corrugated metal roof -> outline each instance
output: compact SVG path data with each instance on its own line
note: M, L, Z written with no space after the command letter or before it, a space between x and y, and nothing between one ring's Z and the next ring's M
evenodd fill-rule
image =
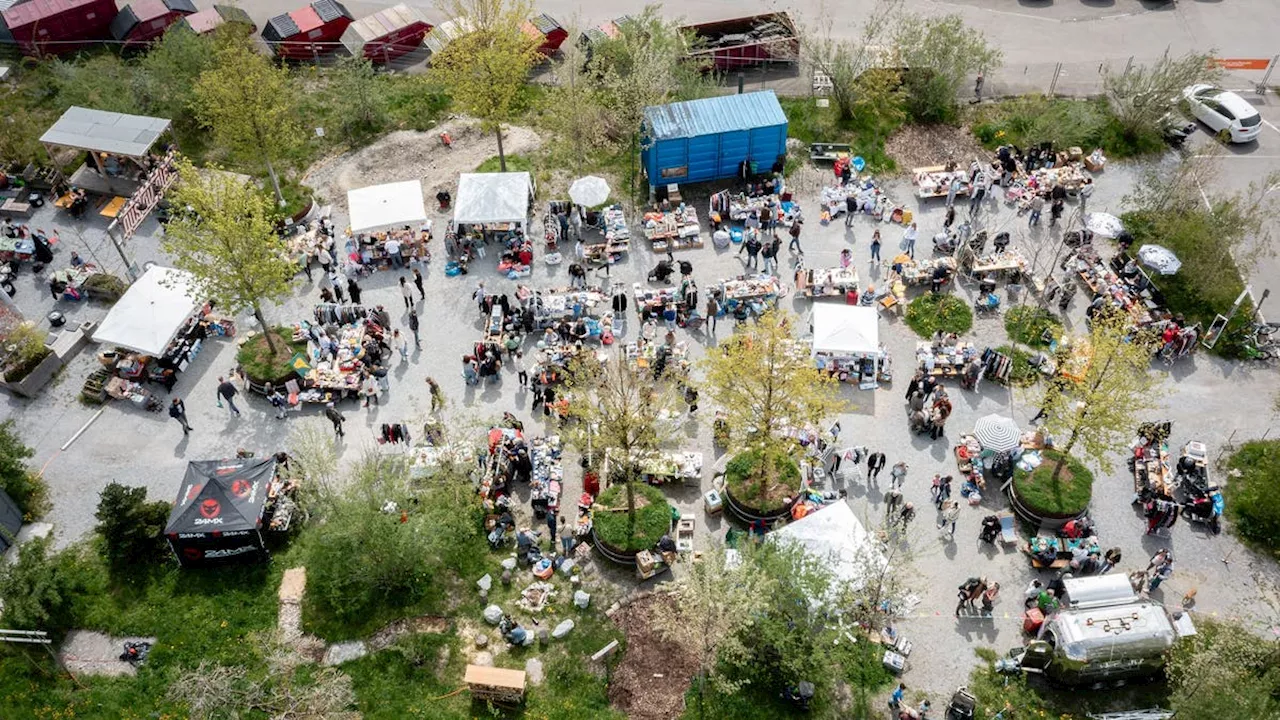
M51 128L40 138L41 142L94 151L136 157L143 156L169 126L171 121L165 119L116 113L73 106L67 110Z
M335 0L318 0L310 5L325 24L341 18L353 19L353 17L347 9L340 3Z
M773 90L745 93L644 108L647 135L655 141L703 136L786 124L787 120Z

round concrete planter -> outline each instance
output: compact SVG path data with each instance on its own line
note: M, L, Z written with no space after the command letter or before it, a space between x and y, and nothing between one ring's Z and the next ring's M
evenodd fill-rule
M636 564L636 556L639 551L630 551L615 547L602 540L596 532L594 526L591 531L591 538L594 546L605 558L617 564L631 566Z
M771 522L787 515L791 503L785 504L779 507L770 509L755 508L747 505L735 499L730 488L726 486L722 494L727 508L733 516L744 522L749 523L761 520Z
M1056 530L1060 529L1069 521L1081 517L1087 513L1087 508L1079 513L1063 515L1041 514L1025 505L1017 495L1014 483L1009 483L1007 494L1012 508L1019 517L1029 522L1037 524L1041 529Z

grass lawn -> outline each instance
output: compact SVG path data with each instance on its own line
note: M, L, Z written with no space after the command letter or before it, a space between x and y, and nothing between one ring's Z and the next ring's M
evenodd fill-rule
M506 172L515 172L526 171L531 173L535 172L534 164L531 158L517 154L510 154L506 156ZM483 161L474 172L483 173L502 172L499 156L495 155Z
M948 333L963 334L973 326L973 311L962 299L950 294L926 293L912 300L908 305L905 315L905 321L919 336L928 339L940 330Z
M1050 345L1044 340L1046 330L1051 338L1057 339L1062 337L1063 328L1057 317L1044 308L1031 305L1020 305L1012 308L1005 315L1004 323L1007 335L1014 342L1034 348L1044 348Z
M1089 505L1094 479L1091 472L1076 459L1054 450L1047 449L1042 451L1043 463L1031 473L1016 469L1013 487L1020 501L1034 512L1041 515L1058 517L1073 516L1085 510ZM1066 463L1056 482L1051 478L1058 464Z
M1165 148L1162 138L1157 134L1129 137L1123 131L1105 101L1101 99L1079 100L1051 98L1035 95L1030 95L993 103L984 103L974 108L969 120L974 135L990 150L1009 143L1024 149L1042 142L1052 142L1057 149L1080 146L1086 154L1099 146L1110 159L1127 158L1159 152Z
M292 330L284 327L275 327L272 334L278 341L279 351L273 354L267 344L265 335L260 333L249 339L237 352L237 360L249 378L260 381L272 381L286 376L293 372L291 362L293 355L297 352L305 352L306 342L292 342Z
M634 532L632 533L628 515L625 484L613 484L600 495L593 514L594 529L599 538L613 547L629 551L635 551L652 548L670 529L671 517L670 505L661 491L647 484L637 482L633 484L636 501Z
M807 144L819 142L845 143L852 146L854 155L863 157L871 173L887 173L896 170L896 163L885 152L885 141L898 126L880 128L870 127L870 123L856 120L841 121L834 106L825 108L817 107L814 98L780 98L779 102L788 120L788 135Z
M767 460L761 450L750 450L737 455L726 465L725 476L726 489L732 494L734 500L756 510L768 511L780 508L786 499L794 497L801 485L801 476L798 464L789 456L777 453ZM771 464L772 468L766 468L760 478L761 465Z
M1275 479L1280 476L1280 440L1247 442L1228 458L1228 467L1240 474L1225 485L1226 512L1231 521L1230 526L1237 535L1273 556L1280 556L1280 494L1275 493Z

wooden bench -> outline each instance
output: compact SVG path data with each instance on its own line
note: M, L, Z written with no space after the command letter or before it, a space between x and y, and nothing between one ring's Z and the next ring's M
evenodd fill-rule
M116 196L98 213L102 216L114 219L118 216L121 210L127 201L126 197Z
M31 213L31 204L23 202L15 198L11 198L4 201L3 205L0 205L0 214L12 216L29 217Z

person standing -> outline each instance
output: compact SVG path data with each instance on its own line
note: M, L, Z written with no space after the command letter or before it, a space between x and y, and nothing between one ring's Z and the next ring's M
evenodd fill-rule
M971 187L971 195L969 205L969 213L971 217L975 217L981 209L984 198L985 200L987 182L985 176L980 173Z
M412 286L408 284L407 276L400 276L399 283L402 296L407 311L412 312L414 306L413 295L413 290Z
M342 282L338 272L334 270L328 276L332 291L338 303L346 303L343 288L346 284Z
M1029 227L1033 227L1038 226L1040 221L1045 202L1044 197L1038 193L1035 193L1029 203L1030 214L1029 217Z
M846 210L845 228L852 228L853 219L857 209L858 202L856 193L850 192L847 196L845 202Z
M881 245L881 237L879 229L875 229L873 233L870 245L871 255L870 264L875 264L881 261L880 253Z
M958 177L954 177L949 184L946 199L946 207L952 208L961 185L961 183Z
M348 278L347 283L347 291L353 304L358 305L361 303L361 296L362 290L354 278Z
M224 400L233 415L238 417L242 414L233 401L238 392L237 388L223 377L221 375L218 379L219 383L216 390L216 394L218 399L218 406L221 407Z
M328 247L321 246L317 255L317 259L325 276L328 276L330 272L330 268L333 263L333 257L327 248Z
M179 397L174 397L171 402L169 413L171 417L178 421L182 428L184 435L189 434L192 429L187 420L185 408L185 404Z
M338 411L337 411L333 402L326 403L325 417L330 420L334 428L336 438L343 438L345 434L343 428L343 424L346 418Z
M385 250L390 260L393 269L403 268L404 262L401 250L401 244L398 238L394 235L389 235L384 244Z
M717 325L718 317L720 313L720 304L713 290L708 296L705 310L707 319L711 326L711 333L715 334Z
M886 463L886 456L881 452L875 452L868 455L868 483L876 479Z
M1122 552L1119 546L1108 549L1104 555L1104 559L1098 574L1105 574L1120 562L1122 557Z
M789 231L790 237L790 241L788 245L788 250L797 253L803 253L800 241L800 238L803 222L801 218L797 216L792 222Z
M886 518L891 521L895 516L895 514L902 502L903 498L902 494L899 489L891 489L885 494L886 514Z
M999 582L992 582L990 586L981 594L981 611L984 616L988 617L993 616L994 602L999 593L1000 587Z
M901 250L907 253L909 257L914 258L914 250L918 232L917 224L914 221L904 232L903 239L901 245Z
M392 332L392 346L394 350L399 352L403 362L408 361L408 350L407 341L397 328Z
M380 405L379 397L380 387L376 377L370 373L366 373L362 385L362 393L365 397L363 407L368 408L371 399L375 405Z
M932 480L930 490L931 498L939 511L941 511L943 501L939 498L939 494L941 486L941 473L936 473Z
M891 694L889 701L889 707L895 711L899 709L904 699L906 687L904 683L899 683L898 687Z
M1147 592L1149 593L1157 590L1162 583L1170 577L1173 571L1173 560L1170 555L1166 555L1166 557L1162 563L1155 568L1153 574L1148 583Z
M420 301L425 301L425 296L423 276L418 268L413 268L412 272L413 276L413 282L419 295Z
M955 529L960 510L959 502L951 500L946 500L940 506L942 513L941 521L937 527L939 531L949 526L947 532L949 538L954 538Z
M568 557L571 553L576 543L573 533L569 530L564 518L560 517L558 521L562 529L560 538L562 547L562 552L563 556Z
M1150 560L1145 572L1150 573L1155 568L1164 563L1170 556L1170 551L1167 549L1161 549L1154 554Z
M415 340L415 348L419 349L421 348L419 335L420 323L419 319L416 313L412 313L409 315L408 324L409 328L413 335ZM407 342L406 344L406 352L407 350Z
M529 376L528 374L528 364L524 358L522 350L516 350L514 355L515 359L515 363L518 373L518 383L521 388L527 388Z
M780 240L776 239L772 239L761 248L761 255L764 261L764 273L776 274L777 262L777 254L780 247Z
M557 516L555 512L548 511L546 514L546 522L549 532L550 547L554 548L557 541Z
M756 232L748 230L747 236L739 250L740 255L744 250L749 258L743 267L749 266L758 270L758 255L762 246L760 241Z
M427 376L426 381L429 388L429 392L431 399L431 412L434 414L444 407L444 398L442 390L433 378Z
M285 419L287 408L287 402L285 397L275 388L269 384L267 390L267 399L276 410L276 419Z
M891 468L891 488L896 489L900 489L904 482L908 467L907 462L898 462Z
M698 391L691 385L686 385L684 392L684 399L689 408L689 414L692 415L698 410Z

